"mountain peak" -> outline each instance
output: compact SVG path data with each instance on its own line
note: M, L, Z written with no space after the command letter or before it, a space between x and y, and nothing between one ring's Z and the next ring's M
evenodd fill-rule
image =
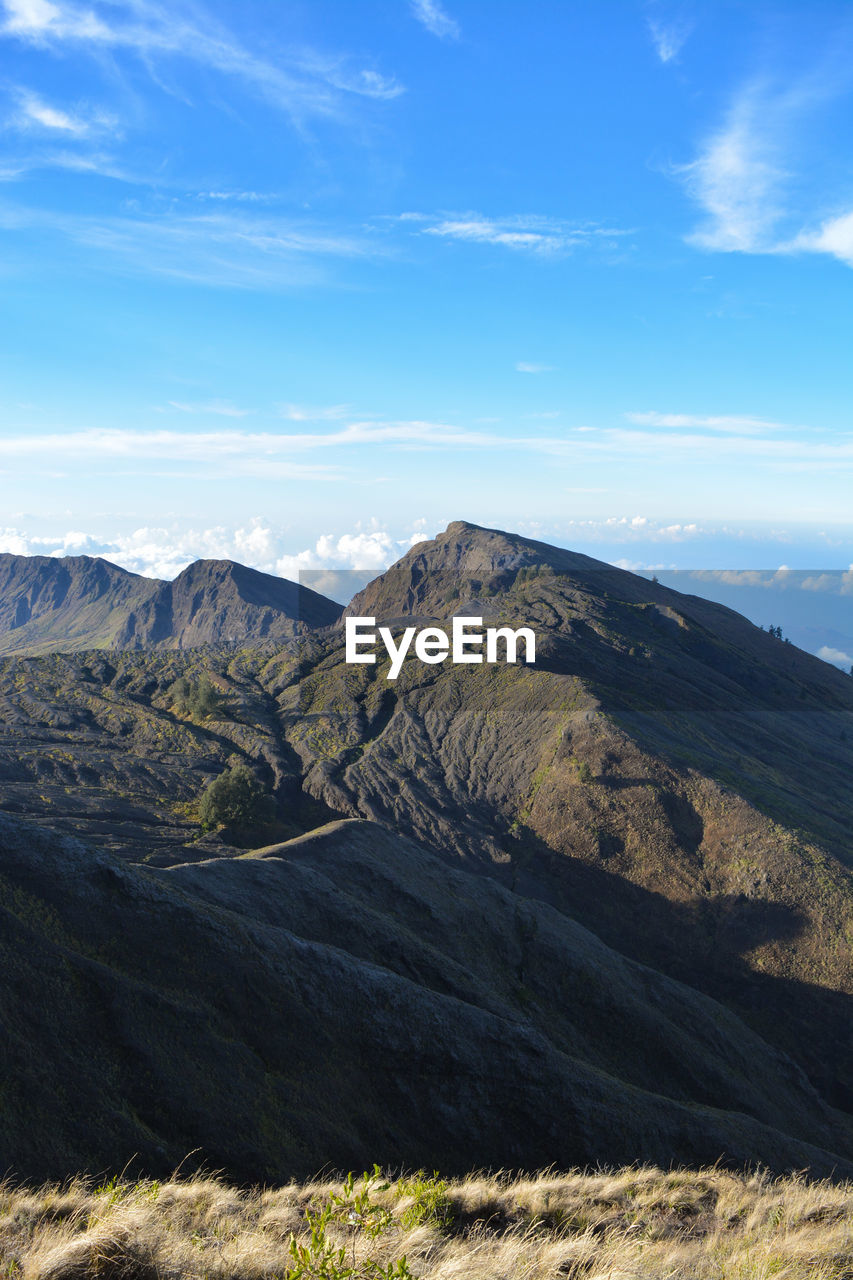
M522 536L456 519L434 538L416 543L394 565L356 596L345 611L348 616L382 616L389 618L417 615L440 617L459 610L469 597L477 597L483 588L489 597L511 588L521 570L538 570L582 579L601 592L613 577L626 580L622 590L632 594L651 585L631 574L593 558Z
M448 552L457 559L459 568L478 572L538 566L551 568L556 572L580 573L605 571L612 574L630 575L604 562L574 551L549 544L524 535L478 525L464 520L455 520L431 541L416 543L397 564L402 565L427 554L431 556L434 569L439 567L437 559L447 559Z

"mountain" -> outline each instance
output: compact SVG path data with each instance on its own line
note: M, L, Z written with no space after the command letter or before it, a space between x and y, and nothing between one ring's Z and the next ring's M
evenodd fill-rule
M113 1166L120 1152L154 1174L166 1174L192 1150L247 1182L311 1175L321 1167L419 1166L463 1173L473 1165L529 1168L655 1160L762 1162L776 1168L809 1167L817 1173L853 1173L853 1165L831 1151L837 1120L792 1062L760 1040L721 1005L620 956L561 914L469 873L373 823L345 821L253 854L154 872L1 817L0 822L0 954L2 958L0 1163L31 1179L58 1178L69 1169L94 1172Z
M61 558L5 554L0 554L0 653L27 652L45 652L110 647L129 614L149 600L165 584L135 575L105 560L82 556Z
M124 626L117 634L113 648L190 648L213 644L243 645L261 642L276 643L305 630L330 625L340 617L341 607L320 594L289 581L228 561L198 560L170 582L160 584L159 590L128 616Z
M340 607L319 594L288 581L228 561L202 560L193 563L172 582L144 578L98 558L0 555L0 654L64 652L94 649L185 648L214 644L274 643L305 629L329 625L340 616Z
M504 1149L480 1147L482 1163L572 1159L695 1159L710 1147L782 1166L801 1141L853 1160L853 792L853 679L720 606L540 542L458 521L432 542L418 544L352 601L347 612L400 626L467 616L537 631L537 664L425 665L410 656L393 682L382 652L374 666L345 664L342 624L286 637L277 646L21 656L0 660L0 805L26 822L83 840L95 859L117 856L136 884L180 885L193 902L240 916L242 931L284 927L290 936L347 953L338 980L345 990L353 962L490 1013L511 1008L548 1041L536 1068L523 1055L512 1060L516 1091ZM390 1148L377 1102L369 1120L350 1090L374 1099L374 1085L420 1104L437 1132L433 1148L408 1120L393 1130L411 1164L426 1164L448 1114L473 1153L467 1122L498 1143L494 1107L509 1109L500 1063L481 1090L475 1040L492 1034L457 1009L450 1021L409 989L406 997L426 1028L452 1027L459 1077L468 1081L471 1117L443 1111L439 1085L450 1059L416 1073L423 1041L386 1039L384 1015L360 994L352 1010L329 983L312 995L314 1015L329 1036L342 1027L348 1049L318 1048L317 1080L298 1095L313 1117L338 1088L383 1150L338 1146L380 1160ZM202 834L193 807L208 783L238 761L275 797L276 819L253 842L277 849L254 859L239 856L252 843L231 830ZM204 720L180 712L170 692L179 678L213 683L222 705ZM571 1139L549 1128L539 1080L547 1080L573 1125ZM201 966L187 962L180 1000L209 1000ZM217 1166L237 1167L243 1120L215 1149ZM363 1043L379 1025L382 1072ZM273 1061L263 1032L250 1041L260 1063ZM285 952L296 988L305 980L302 964ZM304 1026L297 1021L285 1041L297 1055ZM115 1086L114 1110L133 1076L130 1068ZM717 1112L749 1117L738 1133ZM439 887L428 892L420 877L429 864ZM223 1034L225 1044L251 1034L242 1025ZM753 1125L769 1125L785 1139L760 1135ZM33 921L54 910L32 902ZM667 1018L650 1019L648 1000Z
M445 621L454 613L535 628L539 638L536 666L426 666L410 657L395 682L387 681L388 659L374 667L349 668L327 641L322 684L304 680L288 702L299 714L289 738L303 759L305 790L338 811L381 821L431 847L447 849L529 895L542 898L585 923L613 947L725 1001L767 1037L794 1053L834 1102L853 1110L853 962L853 792L853 683L849 676L763 631L730 609L533 540L457 522L432 542L422 543L352 601L346 612L388 621Z

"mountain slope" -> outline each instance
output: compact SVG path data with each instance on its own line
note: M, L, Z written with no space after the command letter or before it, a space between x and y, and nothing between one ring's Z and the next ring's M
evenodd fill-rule
M276 643L307 629L330 625L340 617L340 606L307 588L229 561L201 560L193 563L170 583L163 583L155 594L127 619L125 626L116 636L114 648L191 648L211 644Z
M120 1166L132 1152L150 1173L166 1172L191 1149L241 1179L284 1178L331 1165L412 1164L462 1171L472 1164L533 1167L640 1160L742 1163L758 1159L776 1168L809 1166L816 1173L853 1169L817 1143L836 1137L835 1120L794 1066L711 1001L623 959L549 909L484 883L379 827L344 822L257 855L154 873L3 819L0 823L0 945L4 974L0 1005L6 1033L0 1046L0 1161L20 1176L40 1178ZM549 1017L557 991L563 1008L556 1024Z
M353 602L352 611L402 623L461 614L536 628L537 666L427 667L409 658L393 683L384 658L373 667L345 665L340 628L283 639L279 649L12 658L0 663L0 791L5 805L159 866L233 852L220 836L198 837L191 806L208 781L236 759L249 765L275 796L281 838L316 826L330 814L368 819L480 878L484 895L497 885L549 908L569 931L583 925L613 951L713 999L804 1072L823 1103L839 1108L831 1149L853 1155L853 888L851 884L853 681L726 609L528 539L458 523L431 543L421 543ZM635 1088L649 1088L649 1078L618 1057L618 1018L610 1049L566 1013L573 996L555 982L550 999L530 997L554 1048L567 1053L571 1034L585 1043L583 1061ZM175 713L168 691L178 674L196 681L206 673L228 702L224 718L195 723ZM670 1054L666 1087L677 1097L674 1057L696 1062L690 1096L723 1101L742 1096L732 1084L710 1087L712 1052ZM431 907L431 927L438 936L455 917L451 901ZM433 971L462 962L446 939ZM386 963L350 933L359 961ZM310 899L295 893L304 920L312 919ZM351 910L371 917L368 893ZM632 1040L641 1072L645 1036ZM396 890L406 910L409 899L402 874ZM375 867L368 880L378 894L382 877ZM209 892L221 873L204 876ZM522 972L518 987L534 990Z
M201 560L192 564L172 582L143 578L100 559L82 556L61 558L2 555L0 559L0 654L29 654L97 649L184 648L221 644L276 643L299 632L332 624L340 616L340 606L310 589L229 561Z
M0 653L36 653L112 646L129 613L144 606L164 584L129 572L104 560L83 556L62 558L0 554Z
M349 612L389 620L445 620L455 612L535 628L539 636L536 666L427 667L409 658L396 682L387 681L388 659L374 667L348 668L330 639L316 652L314 672L282 698L295 717L288 737L303 759L306 789L336 809L387 823L431 847L450 848L522 891L545 899L589 925L613 946L722 998L770 1038L792 1050L837 1103L852 1108L853 793L853 681L828 665L768 635L732 611L527 539L457 523L432 543L421 543L351 603Z

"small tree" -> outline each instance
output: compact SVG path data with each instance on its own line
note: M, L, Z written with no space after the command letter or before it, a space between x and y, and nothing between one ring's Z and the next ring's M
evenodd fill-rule
M201 721L210 718L223 718L227 712L227 701L213 683L208 675L203 675L197 683L193 683L185 676L179 677L170 687L168 691L173 707L179 714L188 716L197 721Z
M254 828L272 820L274 813L274 800L246 765L237 764L221 774L209 784L199 800L198 815L203 830L210 831L225 826L246 830Z

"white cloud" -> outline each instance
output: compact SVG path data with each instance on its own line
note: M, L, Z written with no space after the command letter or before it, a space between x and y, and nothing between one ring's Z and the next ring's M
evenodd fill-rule
M292 537L258 517L239 527L220 525L201 528L143 526L127 534L109 536L75 530L50 536L29 536L16 528L0 529L0 551L21 555L86 555L102 557L142 576L171 579L197 559L230 559L271 574L297 580L302 572L314 590L325 591L319 575L329 572L326 594L355 593L369 578L392 564L413 544L427 536L420 521L414 521L414 532L401 537L392 536L375 518L341 534L322 534L312 545L296 550L292 548ZM358 579L348 580L348 573L364 570Z
M853 656L850 654L838 649L824 645L819 648L817 652L817 656L827 662L835 666L849 670L853 664Z
M447 14L437 0L410 0L412 11L419 22L434 35L442 39L458 39L460 33L458 23Z
M319 537L313 547L294 554L281 555L276 562L276 572L283 576L300 580L320 592L345 601L364 585L374 575L383 571L399 559L411 546L433 535L424 532L425 520L415 520L415 531L406 537L393 537L375 517L365 524L361 521L353 532L340 535L324 534Z
M791 251L804 251L826 253L837 258L849 266L853 267L853 212L849 212L825 221L817 231L803 231L785 247Z
M822 574L816 577L810 576L802 581L800 585L806 590L819 591L830 591L842 595L853 595L853 565L849 570L842 572L834 572Z
M61 16L58 6L46 0L5 0L6 20L5 28L11 32L32 33L45 30Z
M527 374L538 374L551 371L553 370L553 366L538 363L526 362L516 362L515 367L516 371ZM550 415L539 415L542 416L552 416Z
M793 575L784 565L777 570L770 572L751 570L698 570L690 571L690 576L700 581L708 581L717 582L729 586L771 589L803 588L805 585L800 575Z
M0 553L19 555L31 554L29 541L24 534L13 528L0 529Z
M50 0L3 0L7 18L2 30L8 33L41 42L52 38L92 40L111 42L112 34L109 28L99 20L93 11L74 5L55 3Z
M35 94L25 90L20 96L20 109L17 123L24 127L37 126L46 129L82 137L89 132L89 124L78 117L72 116L60 109L49 105Z
M610 516L602 520L593 520L579 523L587 525L590 530L595 529L599 534L618 535L620 540L677 543L703 535L707 531L695 522L686 523L676 522L669 524L640 515L628 516ZM626 564L619 567L631 567Z

